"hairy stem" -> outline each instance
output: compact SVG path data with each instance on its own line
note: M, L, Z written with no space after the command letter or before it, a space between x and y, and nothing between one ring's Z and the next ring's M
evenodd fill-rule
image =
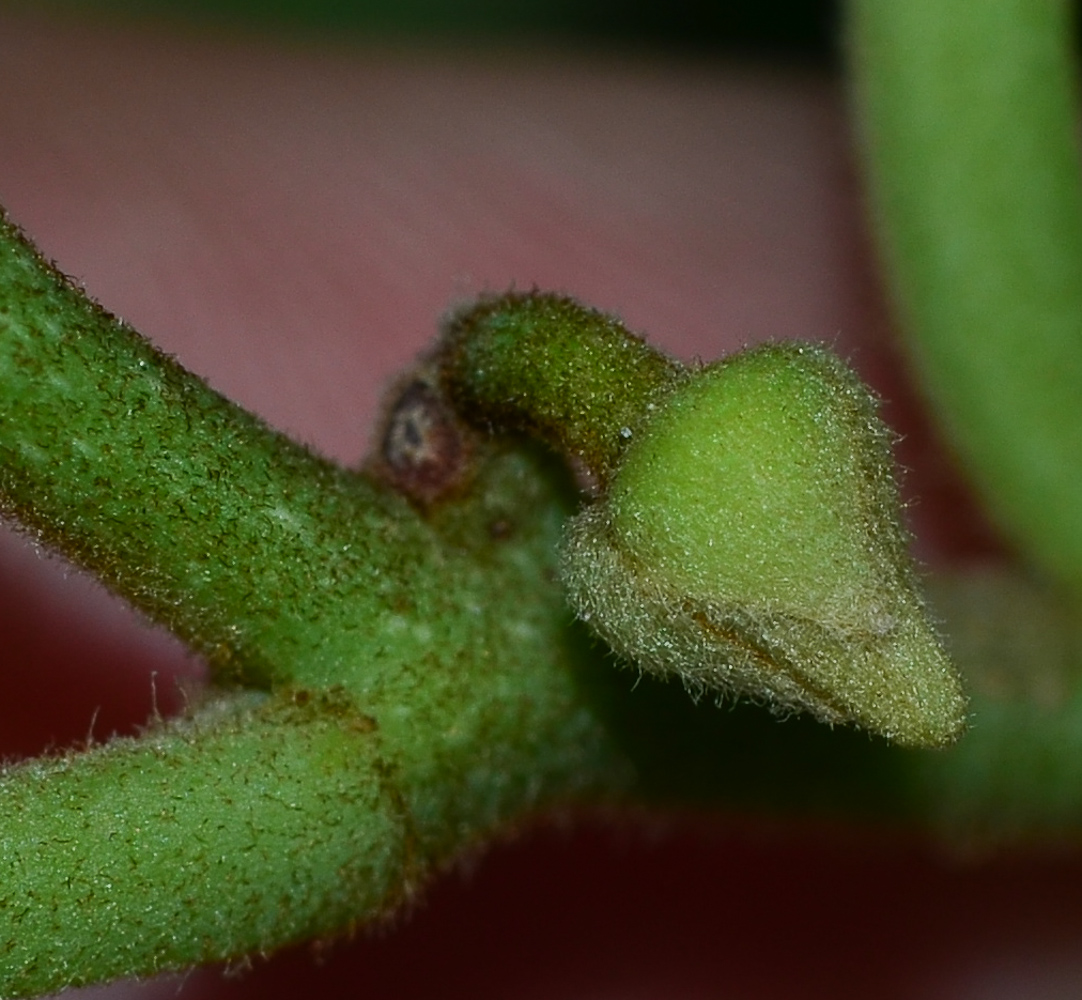
M273 688L271 708L219 721L214 706L187 728L113 744L84 756L12 767L0 779L8 825L0 836L5 875L0 936L18 947L0 966L0 995L53 991L72 983L155 971L270 947L375 915L404 896L417 877L492 830L545 805L624 788L628 768L582 691L590 673L555 579L555 548L567 506L564 476L531 453L490 444L477 450L469 495L422 514L373 480L328 465L228 403L73 290L7 225L0 248L0 490L6 512L208 655L226 677ZM312 849L312 869L293 894L273 889L281 913L268 923L253 888L277 862L279 886L290 879L288 853ZM174 889L192 904L167 946ZM203 788L182 806L165 790ZM239 924L223 936L220 913L229 911ZM200 871L208 881L196 897L186 889Z
M41 994L57 988L232 957L306 936L333 933L364 913L379 912L401 895L425 857L411 825L381 771L378 732L358 725L352 712L328 713L312 705L219 709L214 720L174 725L140 741L125 740L79 755L33 762L10 773L0 784L0 803L5 819L0 836L5 875L0 894L0 988L4 996ZM326 817L313 826L312 815Z
M337 469L266 429L79 295L5 223L0 251L0 489L5 511L205 652L223 675L272 690L206 706L191 719L91 751L9 767L0 776L0 863L7 873L0 896L0 995L30 995L121 975L138 975L267 948L370 919L409 895L417 879L464 847L539 808L622 793L634 771L639 796L650 801L710 801L777 812L904 820L985 838L1064 834L1082 828L1082 800L1068 753L1082 716L1078 627L1070 615L1045 620L1048 684L1011 686L1013 653L990 671L998 645L983 608L1009 622L1012 608L1049 610L1044 594L1007 584L1004 601L967 601L968 583L952 587L941 604L956 623L976 622L964 647L979 725L950 752L902 750L802 720L781 724L754 706L720 713L708 700L694 705L680 688L610 670L572 622L556 579L556 550L570 506L565 475L526 446L498 438L470 444L471 467L444 495L426 473L423 501L414 505L370 477ZM461 341L451 385L477 424L496 423L513 399L511 423L560 437L561 412L577 429L566 439L601 480L611 474L640 415L632 406L590 405L589 392L627 382L635 408L665 403L682 377L637 341L625 350L611 321L567 303L567 329L542 337L535 318L500 317L502 347L479 325L477 354ZM427 420L438 396L424 381L391 410L398 470L427 462L425 427L453 434L451 422ZM569 376L581 353L588 389L580 396ZM515 373L516 342L534 345ZM525 418L532 407L556 416Z
M202 652L219 671L251 683L322 678L332 656L312 630L324 631L324 613L348 589L359 620L370 619L395 599L395 584L382 573L390 552L382 540L395 520L395 534L410 533L422 547L421 531L390 498L361 477L335 467L266 427L261 421L218 395L105 311L95 307L46 264L6 219L0 219L0 322L0 502L4 511Z
M908 344L934 406L996 517L1029 558L1082 597L1082 464L1078 444L1082 418L1082 186L1070 5L1060 0L991 0L977 8L963 0L917 0L901 3L854 0L850 6L850 55L868 184L893 292L901 309Z
M568 457L580 460L602 485L609 480L632 437L657 407L687 377L683 367L629 333L616 319L559 295L532 293L491 297L463 310L447 326L440 354L444 384L450 398L465 418L485 427L531 433Z
M271 950L309 937L338 935L401 906L437 867L508 819L545 804L556 785L563 801L599 779L587 726L569 724L573 711L563 718L563 762L554 768L557 746L509 690L505 704L511 723L526 729L527 767L505 732L474 743L465 754L428 755L422 737L404 749L380 722L380 705L367 705L371 716L342 694L235 699L146 735L57 759L36 760L10 770L0 778L0 852L5 874L0 889L0 996L33 996L112 978L138 976ZM468 756L484 758L470 767Z

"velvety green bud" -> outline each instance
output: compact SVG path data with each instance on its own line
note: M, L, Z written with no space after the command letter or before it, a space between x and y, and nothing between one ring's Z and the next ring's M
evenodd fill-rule
M852 722L904 745L940 745L956 739L964 725L965 702L959 680L935 633L919 594L900 519L888 430L879 420L873 396L835 356L814 345L770 345L738 354L704 369L674 394L631 443L606 498L578 515L568 532L563 565L572 603L614 648L649 672L679 675L691 689L750 696L782 712L806 710L828 723Z

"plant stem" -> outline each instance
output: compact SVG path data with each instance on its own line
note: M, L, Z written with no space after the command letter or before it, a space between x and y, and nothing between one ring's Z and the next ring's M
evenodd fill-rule
M590 756L589 722L573 711L563 713L564 761L552 768L560 751L504 681L505 729L455 754L454 745L430 755L420 734L406 753L378 721L383 705L368 705L370 716L341 694L233 699L136 740L122 739L89 751L20 765L0 777L0 854L5 874L0 889L0 996L31 996L120 977L140 976L273 950L293 941L340 934L402 906L437 868L500 824L546 804L556 788L563 803L598 782L598 768ZM504 740L515 725L524 731L509 744ZM488 728L500 728L489 712Z
M497 438L476 445L468 486L419 509L367 476L333 468L224 400L75 291L5 222L0 244L0 491L6 511L204 652L225 676L272 690L210 704L190 720L86 752L7 768L0 775L0 864L7 873L0 894L0 995L33 994L117 976L139 975L273 947L373 918L409 895L419 878L474 842L540 808L621 795L635 769L638 795L646 801L706 801L775 812L898 820L985 837L1059 835L1082 827L1082 801L1068 754L1082 706L1074 619L1049 620L1041 634L1063 633L1050 706L1041 691L1010 692L973 670L980 726L950 752L905 751L806 721L781 724L754 706L721 713L678 688L610 669L571 620L556 578L556 548L570 507L566 476L526 446ZM636 406L661 400L673 384L672 368L614 340L614 329L583 309L587 322L545 338L535 323L502 316L502 347L513 360L524 330L540 345L524 367L520 394L508 360L495 400L527 396L554 410L586 415L575 438L605 473L619 456L630 411L590 409L564 375L582 354L589 389L630 379ZM971 660L989 660L979 607ZM1044 766L1017 773L999 765L1020 756ZM955 601L958 621L973 615L973 602Z
M0 247L0 488L5 510L202 651L230 679L273 687L271 707L210 724L201 713L190 728L109 745L88 755L6 769L0 783L9 823L0 833L5 878L0 909L0 937L20 949L0 964L0 995L53 991L75 982L152 972L275 946L379 913L408 894L417 877L492 830L548 804L611 793L627 785L627 767L582 691L588 669L555 580L555 548L567 508L565 478L530 452L489 446L480 449L469 496L422 515L366 476L339 470L268 430L77 293L6 224ZM275 918L260 916L266 897L250 894L276 863ZM311 851L311 869L290 893L289 853ZM168 789L206 788L179 805ZM200 896L185 889L199 872L209 878ZM190 919L172 920L178 900L191 902ZM219 924L227 911L241 922L225 936Z
M5 219L0 227L0 280L4 289L0 351L0 496L4 511L202 652L220 674L265 686L273 680L321 681L328 657L324 642L310 634L332 597L350 591L359 620L371 620L396 599L394 583L383 574L389 554L381 539L398 513L396 534L408 533L422 546L423 529L367 480L331 465L275 432L212 390L103 310L96 308L45 263Z
M994 514L1027 557L1082 597L1082 462L1078 443L1082 420L1082 188L1071 9L1063 0L992 0L977 7L962 0L914 0L904 3L853 0L850 6L850 55L865 166L881 245L911 351L931 401Z
M391 783L380 774L379 734L355 725L350 711L336 717L310 704L304 708L282 703L260 708L221 707L213 720L175 724L141 741L117 740L106 748L23 766L0 783L0 806L6 819L0 834L5 876L0 892L0 984L4 996L41 994L67 986L185 966L274 947L283 941L335 932L361 914L386 909L416 877L425 857Z
M607 482L631 439L661 401L688 377L683 367L632 335L614 318L556 294L530 293L486 298L459 313L447 326L440 352L443 381L450 399L465 419L506 432L524 432L543 440L569 459L578 459L602 486Z

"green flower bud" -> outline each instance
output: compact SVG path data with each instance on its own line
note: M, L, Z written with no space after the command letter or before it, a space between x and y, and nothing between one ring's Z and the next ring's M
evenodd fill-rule
M780 712L808 711L827 723L852 722L904 745L943 745L956 739L964 725L965 702L958 677L938 639L919 593L901 522L888 432L877 416L875 400L852 372L827 350L804 344L760 346L711 365L680 387L631 440L604 499L590 506L572 522L565 543L563 573L573 606L615 650L649 672L679 676L691 690L754 697Z

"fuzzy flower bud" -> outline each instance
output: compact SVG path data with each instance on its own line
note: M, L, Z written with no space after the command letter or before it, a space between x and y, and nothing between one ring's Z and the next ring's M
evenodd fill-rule
M781 712L808 711L827 723L851 722L903 745L931 746L951 743L964 727L965 701L958 678L931 624L918 589L901 522L888 432L877 416L875 400L853 373L830 352L805 343L754 348L711 365L680 387L632 441L604 499L586 508L571 524L565 543L563 574L573 606L616 651L651 673L679 676L692 691L749 696Z

